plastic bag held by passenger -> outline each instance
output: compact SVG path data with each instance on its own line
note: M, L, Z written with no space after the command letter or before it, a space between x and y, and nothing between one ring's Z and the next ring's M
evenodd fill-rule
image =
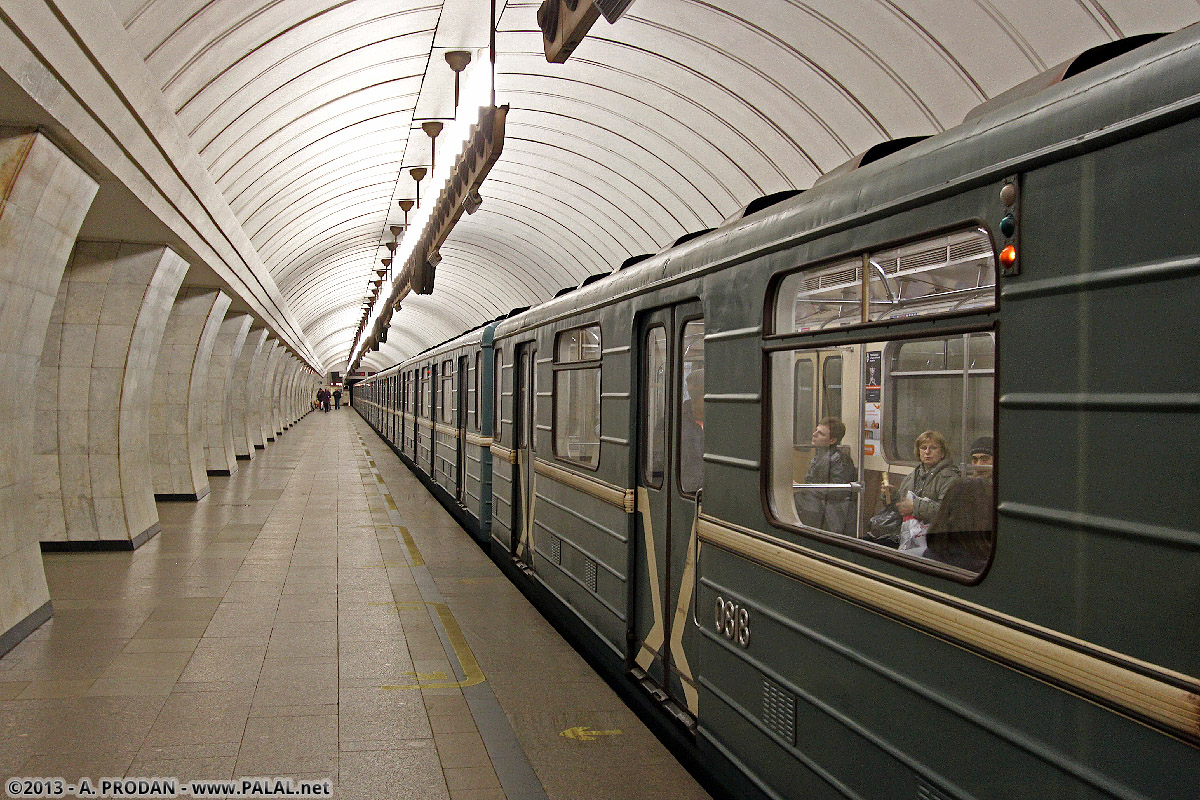
M926 535L930 525L919 520L913 516L905 516L900 529L900 542L897 550L919 556L923 555L926 549ZM908 492L909 499L915 502L916 498L913 492Z
M869 538L875 541L888 542L895 544L899 542L901 537L902 517L894 504L888 504L884 509L870 518L868 525L868 532Z
M897 550L919 556L924 554L926 547L926 536L929 525L918 520L914 517L908 517L903 520L900 531L900 542Z

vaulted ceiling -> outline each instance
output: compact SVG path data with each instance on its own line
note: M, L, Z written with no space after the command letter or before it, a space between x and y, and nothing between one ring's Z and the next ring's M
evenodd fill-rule
M393 318L387 344L364 359L366 368L380 368L516 307L533 304L637 254L659 250L688 231L711 227L762 193L809 186L820 175L883 139L947 130L979 103L1091 46L1137 33L1174 30L1200 20L1200 5L1192 0L637 0L614 25L600 19L566 64L547 64L536 19L538 0L497 0L495 100L511 106L503 154L482 186L483 208L462 219L442 247L434 294L409 297ZM454 76L443 56L449 50L471 50L474 59L463 78L489 65L490 0L110 0L190 142L270 272L317 357L327 369L345 368L371 277L404 214L395 202L418 193L408 168L431 165L431 142L419 122L454 116Z

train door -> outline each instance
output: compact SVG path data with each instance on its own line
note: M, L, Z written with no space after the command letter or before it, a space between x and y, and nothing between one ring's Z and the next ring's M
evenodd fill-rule
M441 388L439 382L439 372L437 364L433 363L430 367L430 405L428 410L430 424L428 432L429 438L429 461L427 475L436 484L437 442L436 426L440 404L440 396Z
M396 409L398 405L397 398L397 388L398 376L394 375L388 378L388 439L390 443L395 444L397 440L396 435Z
M465 440L467 429L468 403L468 359L465 355L458 358L456 392L457 402L455 411L456 445L455 474L455 489L456 499L461 505L465 499Z
M519 346L517 351L514 393L515 403L515 439L517 454L517 468L514 481L513 504L513 521L511 547L512 554L529 566L533 567L533 526L535 479L534 461L535 453L536 396L536 343L528 342Z
M400 372L400 385L401 389L400 400L400 434L398 442L398 446L402 453L406 451L406 438L408 425L407 419L404 415L409 409L408 380L408 372Z
M842 379L844 364L844 353L839 350L800 351L793 366L794 396L795 400L794 413L793 472L795 481L803 481L816 453L811 437L820 420L830 416L843 418L842 399Z
M704 379L704 322L698 301L655 311L640 319L637 332L638 350L638 463L634 593L629 666L638 678L651 683L650 691L661 699L668 698L694 718L697 712L697 694L693 677L695 627L690 622L696 555L695 524L698 498L703 481Z

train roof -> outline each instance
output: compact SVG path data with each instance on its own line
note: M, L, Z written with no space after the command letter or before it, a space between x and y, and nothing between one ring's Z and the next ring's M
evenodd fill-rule
M366 380L390 376L416 363L425 361L431 358L436 358L444 353L485 342L490 344L496 321L490 321L444 341L374 374Z
M496 324L497 339L653 289L824 236L959 191L981 185L1102 145L1111 138L1163 114L1196 116L1200 105L1200 24L1194 24L1078 72L1030 96L1015 92L996 105L981 104L960 126L907 145L897 151L819 182L811 189L744 216L735 215L721 227L632 264L596 282Z

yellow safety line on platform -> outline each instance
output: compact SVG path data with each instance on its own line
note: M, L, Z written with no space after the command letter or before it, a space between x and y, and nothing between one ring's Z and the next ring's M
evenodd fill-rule
M396 608L397 611L418 611L423 609L423 603L417 602L369 602L367 606L387 606Z
M447 605L443 603L425 603L429 607L435 609L465 677L462 681L444 681L403 685L385 685L380 688L387 690L411 690L445 688L463 688L480 684L485 678L455 618Z
M427 603L423 604L435 610L464 676L462 681L447 681L445 673L408 673L417 677L418 683L405 685L381 686L387 690L400 690L450 688L463 688L483 683L485 678L459 624L446 603ZM412 567L426 566L423 558L412 536L405 526L392 525L406 546ZM380 486L386 485L383 477L375 463L371 460L372 472ZM381 488L380 492L391 509L398 510L390 493ZM396 611L419 609L419 604L395 603ZM387 563L367 566L402 566ZM434 680L437 682L421 683L425 680ZM364 451L369 454L364 445Z
M409 557L413 567L425 566L425 563L414 540L406 527L400 526L393 526L404 542L408 551Z

